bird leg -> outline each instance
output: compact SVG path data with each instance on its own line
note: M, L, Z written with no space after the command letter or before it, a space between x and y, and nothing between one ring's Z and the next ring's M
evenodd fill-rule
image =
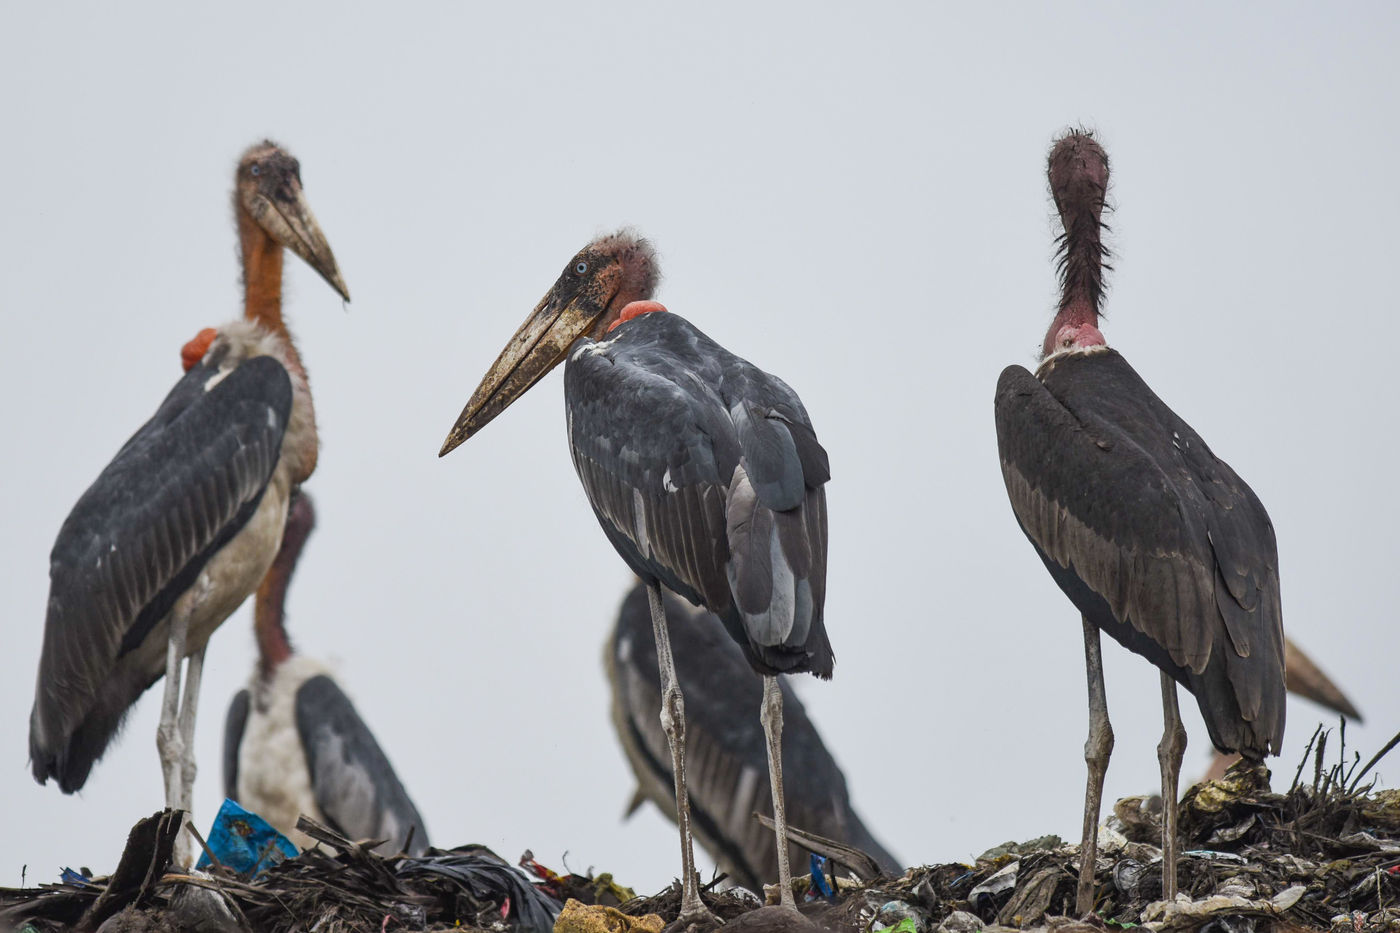
M196 765L194 755L194 729L197 712L198 694L202 679L202 671L207 645L189 655L185 673L184 694L179 713L178 726L183 748L182 769L181 808L192 813L192 789L196 773Z
M700 899L694 861L684 757L685 722L683 698L676 674L659 583L649 582L647 588L662 684L662 705L660 717L671 750L678 824L681 838L682 860L682 899L677 926L683 927L693 922L709 920L718 923Z
M188 610L178 603L170 617L164 692L160 720L157 733L157 745L163 772L165 795L166 809L181 809L184 749L178 720L181 679L181 665L184 659L189 620Z
M1081 860L1076 899L1076 913L1082 917L1092 913L1094 904L1094 878L1097 855L1097 834L1104 780L1114 742L1113 732L1108 716L1099 629L1090 619L1083 617L1083 625L1089 701L1089 733L1083 750L1088 770L1081 848Z
M771 790L773 802L780 889L780 906L796 910L792 890L782 774L781 739L783 720L782 712L783 702L782 695L776 675L765 675L761 716L766 736Z
M1162 856L1163 860L1163 900L1174 900L1177 892L1177 826L1179 773L1187 742L1187 737L1180 716L1175 682L1169 674L1162 672L1161 679L1164 714L1164 733L1158 748L1158 757L1161 769L1163 812Z
M180 765L181 784L179 790L178 808L184 811L184 820L187 824L192 818L192 793L196 772L194 752L194 727L197 710L198 693L202 678L202 671L207 645L190 654L185 673L184 694L179 711L177 724L181 756ZM181 832L176 839L171 863L178 868L186 868L192 866L195 858L194 841L191 832Z

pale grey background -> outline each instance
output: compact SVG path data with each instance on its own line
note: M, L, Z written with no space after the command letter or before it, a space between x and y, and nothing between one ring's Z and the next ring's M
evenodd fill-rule
M435 451L482 372L576 249L596 233L632 223L656 240L667 275L659 297L726 345L787 379L804 397L832 459L829 621L839 663L833 683L798 683L873 829L907 861L961 860L1009 837L1077 833L1086 720L1079 621L1014 525L997 466L991 399L1002 366L1031 362L1056 301L1043 158L1053 136L1071 122L1097 127L1113 159L1115 264L1105 334L1254 487L1278 527L1287 628L1352 694L1370 720L1350 737L1369 754L1397 728L1394 407L1400 146L1400 6L1044 5L703 4L401 5L393 13L350 4L64 6L11 3L0 21L0 300L4 323L1 565L5 656L0 703L0 885L51 879L64 863L110 870L130 824L162 803L149 694L79 797L34 785L25 763L27 719L43 622L48 547L73 502L178 377L181 344L240 310L228 188L237 154L266 133L290 146L355 299L348 311L305 266L289 258L288 312L312 378L324 446L312 489L321 517L290 598L290 629L304 651L332 659L443 845L479 840L512 859L528 845L549 865L612 870L624 882L653 891L676 873L675 834L652 810L620 824L631 783L607 718L600 649L629 577L597 528L568 462L557 374L446 461ZM1160 717L1156 671L1111 644L1108 695L1118 737L1109 797L1154 789ZM199 735L198 821L206 826L217 805L223 709L250 670L252 646L246 609L212 640ZM1277 775L1286 783L1320 712L1297 703ZM1207 740L1190 703L1188 773L1205 768Z

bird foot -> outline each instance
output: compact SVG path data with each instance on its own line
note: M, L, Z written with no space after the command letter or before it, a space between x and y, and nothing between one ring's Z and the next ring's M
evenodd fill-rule
M711 933L723 926L723 922L701 903L688 910L683 910L676 920L664 928L662 933Z

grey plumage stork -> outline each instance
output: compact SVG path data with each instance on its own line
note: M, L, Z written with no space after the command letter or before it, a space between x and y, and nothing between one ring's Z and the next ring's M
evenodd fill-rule
M827 459L799 397L785 383L726 350L683 319L650 300L659 274L656 256L645 239L625 232L599 238L580 251L508 343L467 404L440 451L443 456L474 434L567 357L564 383L568 433L574 464L603 532L627 564L646 582L663 681L661 721L670 743L682 852L682 918L687 924L707 918L695 878L685 775L683 698L676 677L661 595L662 585L717 614L751 666L765 677L761 717L766 733L784 905L792 906L782 791L780 673L810 672L829 679L834 660L823 622L827 542L825 486L829 476Z
M158 736L167 806L189 811L194 773L193 732L204 651L211 633L254 590L279 549L290 493L313 471L318 453L315 420L306 375L281 312L282 251L290 247L348 300L336 262L303 193L297 160L271 142L249 148L237 165L233 202L242 247L244 318L202 333L183 349L187 373L77 502L60 530L51 555L49 600L30 725L30 756L36 781L55 779L66 794L80 789L134 702L164 674L166 679ZM181 661L190 658L181 701Z
M1090 700L1090 731L1084 754L1089 768L1077 908L1082 915L1092 910L1096 834L1102 785L1114 739L1106 710L1099 633L1104 631L1160 668L1165 727L1158 754L1162 777L1164 898L1175 896L1177 782L1186 740L1175 696L1178 682L1195 695L1214 746L1255 760L1279 752L1284 728L1284 653L1275 533L1265 509L1248 485L1154 393L1118 352L1108 347L1097 325L1102 295L1102 215L1109 174L1107 154L1088 133L1072 132L1056 143L1049 156L1049 183L1064 226L1061 248L1062 299L1042 347L1043 359L1035 375L1014 364L1001 373L994 402L1002 472L1016 518L1055 581L1082 614Z
M379 849L385 856L403 851L419 856L429 845L423 821L384 752L326 666L294 652L284 624L286 591L305 543L315 525L314 503L306 492L294 492L280 549L257 591L254 604L255 630L259 656L250 684L234 696L226 717L223 766L225 795L259 815L303 849L315 843L294 828L303 813L355 840L384 840Z
M754 811L772 815L771 799L761 780L766 767L766 738L750 711L761 704L763 685L716 615L690 606L667 591L662 593L677 675L687 695L687 787L694 833L722 870L736 883L759 892L763 879L775 877L778 866L775 837L753 818ZM675 796L666 738L655 713L661 702L661 682L645 584L639 583L627 594L605 651L605 664L612 692L612 718L618 738L639 785L628 814L648 799L675 820ZM903 872L901 865L870 832L852 806L845 778L785 677L778 680L783 699L782 755L788 823L864 851L892 876Z

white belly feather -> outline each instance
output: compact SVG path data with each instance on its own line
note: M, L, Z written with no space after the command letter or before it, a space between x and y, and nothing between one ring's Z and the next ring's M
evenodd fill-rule
M316 843L293 828L302 813L324 823L325 819L317 804L296 721L296 694L304 682L312 677L331 673L324 665L314 659L293 656L279 666L268 683L255 676L249 687L251 696L248 716L238 754L237 796L241 806L261 816L299 847L305 849Z

